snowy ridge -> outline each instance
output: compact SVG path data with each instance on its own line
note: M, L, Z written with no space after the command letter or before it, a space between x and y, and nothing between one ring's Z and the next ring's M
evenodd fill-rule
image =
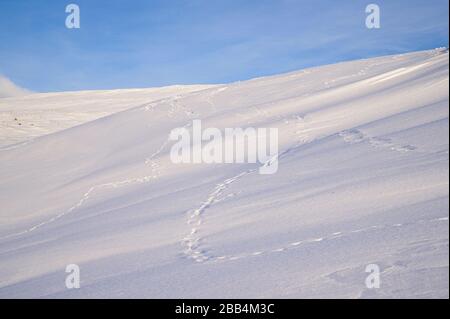
M383 297L448 297L448 51L442 49L343 63L226 85L160 92L103 92L99 109L111 107L107 116L79 125L41 126L44 133L26 132L18 139L15 133L3 135L5 148L0 153L0 200L2 207L0 214L0 297L285 297L341 297L360 298ZM258 165L245 164L197 165L170 163L168 134L175 127L190 127L193 119L200 119L206 127L278 127L280 139L279 172L273 175L258 175ZM89 113L94 95L79 93L57 93L58 108ZM64 268L72 262L81 266L83 288L69 291L64 286ZM365 288L365 266L372 263L380 265L383 286L375 291ZM38 104L44 119L49 109L49 99L30 94L25 111ZM0 100L16 112L22 112L26 102L19 98ZM19 140L25 143L10 146Z
M88 91L53 93L36 93L23 96L23 94L1 99L0 94L0 150L12 149L28 143L30 139L65 129L140 105L146 104L179 94L197 91L213 87L213 85L188 85L184 86L171 86L158 88L140 89L128 89L104 91Z

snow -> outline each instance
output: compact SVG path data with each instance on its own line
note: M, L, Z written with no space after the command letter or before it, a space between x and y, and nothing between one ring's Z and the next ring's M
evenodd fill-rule
M185 86L173 86L145 89L127 89L104 91L86 91L55 93L39 93L23 96L23 95L0 99L0 149L8 149L26 142L33 138L65 129L143 104L184 93L191 92L213 87L213 85L187 85Z
M2 149L0 153L0 297L87 298L99 297L194 298L449 298L449 187L448 183L449 83L448 50L440 49L336 64L219 86L42 94L0 99ZM190 126L195 119L201 119L203 127L276 127L279 131L279 169L274 175L258 175L259 164L172 164L169 157L172 143L168 140L171 129ZM65 266L79 264L81 272L81 289L65 288ZM380 265L380 289L368 289L365 284L368 264ZM21 130L11 124L15 117L40 128Z
M21 96L25 95L33 93L32 92L22 88L13 83L12 81L5 77L0 74L0 98L11 97Z

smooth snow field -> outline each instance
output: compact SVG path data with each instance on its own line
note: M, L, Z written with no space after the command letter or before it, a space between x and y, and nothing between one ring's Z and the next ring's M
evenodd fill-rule
M449 298L449 57L447 48L342 63L223 85L202 85L129 90L40 93L0 98L0 298ZM171 129L188 126L200 118L204 126L222 129L232 127L279 128L279 169L271 175L258 174L259 164L174 164L169 157L173 142L168 139ZM81 287L77 289L66 289L66 267L71 263L80 267ZM366 267L372 264L379 266L380 288L368 288Z

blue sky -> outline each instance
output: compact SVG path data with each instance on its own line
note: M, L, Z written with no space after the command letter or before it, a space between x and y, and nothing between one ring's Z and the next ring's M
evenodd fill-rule
M367 0L200 0L33 0L0 0L0 73L23 87L40 92L91 89L127 88L199 83L225 83L347 60L433 48L448 45L448 0ZM375 30L365 28L365 6L370 3L377 3L381 9L381 29ZM81 29L67 29L65 7L70 3L77 3L81 11Z

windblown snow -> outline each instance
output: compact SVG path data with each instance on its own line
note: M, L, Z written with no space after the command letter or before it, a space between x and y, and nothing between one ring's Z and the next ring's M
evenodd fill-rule
M449 298L449 58L447 49L433 50L343 63L224 85L180 87L153 89L40 94L0 99L0 298L40 297L45 298L141 297L151 298ZM204 127L273 127L279 130L279 169L275 175L259 175L256 164L173 164L169 157L172 142L167 139L172 128L191 126L193 119L201 119ZM65 283L69 263L80 266L81 285L80 289L67 289ZM380 270L380 288L366 286L366 266L376 264Z
M26 95L31 93L31 92L18 86L12 82L12 81L5 77L0 74L0 98L11 97L21 96Z

